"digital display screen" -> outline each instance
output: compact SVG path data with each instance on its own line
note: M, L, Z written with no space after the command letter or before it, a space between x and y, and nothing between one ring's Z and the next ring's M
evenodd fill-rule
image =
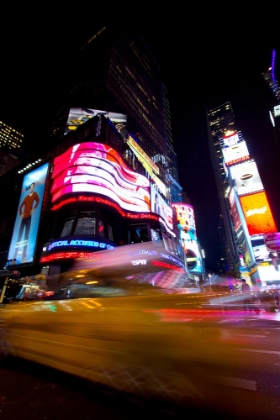
M264 234L272 233L273 232L277 232L277 228L267 199L265 192L261 192L249 195L240 197L240 200L246 222L248 229L249 235Z
M260 191L264 189L257 167L256 163L253 161L249 161L230 167L231 178L235 180L235 185L239 196L242 195L255 192Z
M54 166L52 175L51 200L52 204L56 202L66 195L74 195L77 193L90 193L103 195L118 203L120 207L126 210L138 212L150 212L150 181L145 177L129 169L119 154L108 145L94 142L86 142L71 147L66 152L54 159Z
M42 166L25 175L23 179L21 194L11 242L8 255L8 259L13 261L13 264L17 264L33 262L38 230L45 187L45 183L48 171L48 163Z
M247 142L243 141L242 142L223 148L222 151L224 157L225 163L228 166L242 162L249 159L250 158L246 143Z

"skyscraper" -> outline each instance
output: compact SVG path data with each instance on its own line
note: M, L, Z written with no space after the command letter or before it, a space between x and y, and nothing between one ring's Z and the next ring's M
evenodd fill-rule
M240 273L255 283L267 280L269 276L274 280L278 279L276 272L272 267L272 275L269 271L273 264L265 244L265 234L275 233L277 229L258 170L256 163L250 154L241 132L237 130L234 113L230 102L227 102L216 108L208 111L207 118L209 146L216 182L221 211L221 219L224 232L225 252L228 264L228 270ZM262 270L265 261L267 270Z
M228 187L227 177L223 163L222 144L222 140L228 130L236 131L235 122L235 116L230 102L227 102L209 111L207 115L208 127L208 142L218 194L221 213L221 227L224 231L224 235L219 235L223 242L222 245L223 246L228 266L228 270L238 270L239 261L238 254L238 245L236 236L232 226L232 222L226 196L225 193Z
M0 121L0 176L4 174L11 169L16 166L20 163L19 154L22 154L22 147L24 135L12 127L8 125L2 121Z
M168 185L169 201L177 201L182 192L182 188L179 183L176 151L174 151L170 112L167 89L162 81L159 67L147 44L134 26L119 18L97 30L93 36L83 44L75 56L75 63L71 64L71 76L72 83L69 88L68 96L57 115L53 125L53 133L58 137L64 134L64 130L69 111L73 107L82 107L86 109L94 109L123 114L127 116L127 131L141 148L156 164L159 168L159 176L164 183Z

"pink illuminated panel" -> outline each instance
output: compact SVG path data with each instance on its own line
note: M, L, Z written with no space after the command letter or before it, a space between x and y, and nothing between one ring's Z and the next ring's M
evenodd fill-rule
M72 195L76 193L90 193L104 195L113 200L122 208L126 210L140 212L150 211L150 193L149 180L145 177L130 170L121 157L116 151L107 145L93 142L88 142L75 145L54 160L54 167L52 175L53 184L51 190L51 199L52 203L59 201L62 197Z

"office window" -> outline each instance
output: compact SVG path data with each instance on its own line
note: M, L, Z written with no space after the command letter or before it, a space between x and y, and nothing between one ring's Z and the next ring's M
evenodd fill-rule
M72 228L74 220L69 220L65 222L61 235L61 237L63 237L71 235Z
M92 217L82 217L78 219L74 235L95 235L96 233L96 218Z

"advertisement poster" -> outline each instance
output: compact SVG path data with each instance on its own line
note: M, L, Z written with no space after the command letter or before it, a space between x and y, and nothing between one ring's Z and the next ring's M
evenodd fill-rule
M110 112L88 108L71 108L68 116L67 123L67 127L65 131L65 135L72 131L75 131L79 126L83 124L97 115L103 115L111 120L114 124L116 128L121 134L124 138L126 135L127 116L123 114Z
M201 255L199 249L196 233L195 220L194 215L194 211L192 206L188 204L181 203L179 204L172 204L172 206L175 210L176 216L180 231L180 239L186 254L188 266L189 270L193 273L201 273L202 271Z
M226 165L228 166L242 162L249 159L250 158L246 143L247 142L243 141L242 142L226 147L222 150L222 151Z
M13 264L17 264L33 262L36 243L39 224L44 193L46 177L48 172L48 163L47 163L24 176L22 186L18 209L8 256L8 260L13 260Z
M53 204L63 197L76 195L82 193L91 193L105 196L111 199L119 205L122 209L137 212L150 212L150 182L146 177L129 169L119 154L112 148L105 144L93 142L85 142L71 147L66 152L54 159L54 165L52 175L51 200Z
M241 219L238 211L235 194L233 189L232 189L229 195L229 201L230 207L235 229L237 231L242 225Z
M246 222L248 229L249 235L255 235L266 234L278 231L266 196L265 192L259 192L251 195L240 197L240 200Z
M230 167L230 172L233 180L234 178L238 196L242 195L260 191L264 189L255 161L249 161Z
M173 210L164 200L158 192L154 184L152 184L151 187L151 211L159 215L164 221L167 227L173 230Z

